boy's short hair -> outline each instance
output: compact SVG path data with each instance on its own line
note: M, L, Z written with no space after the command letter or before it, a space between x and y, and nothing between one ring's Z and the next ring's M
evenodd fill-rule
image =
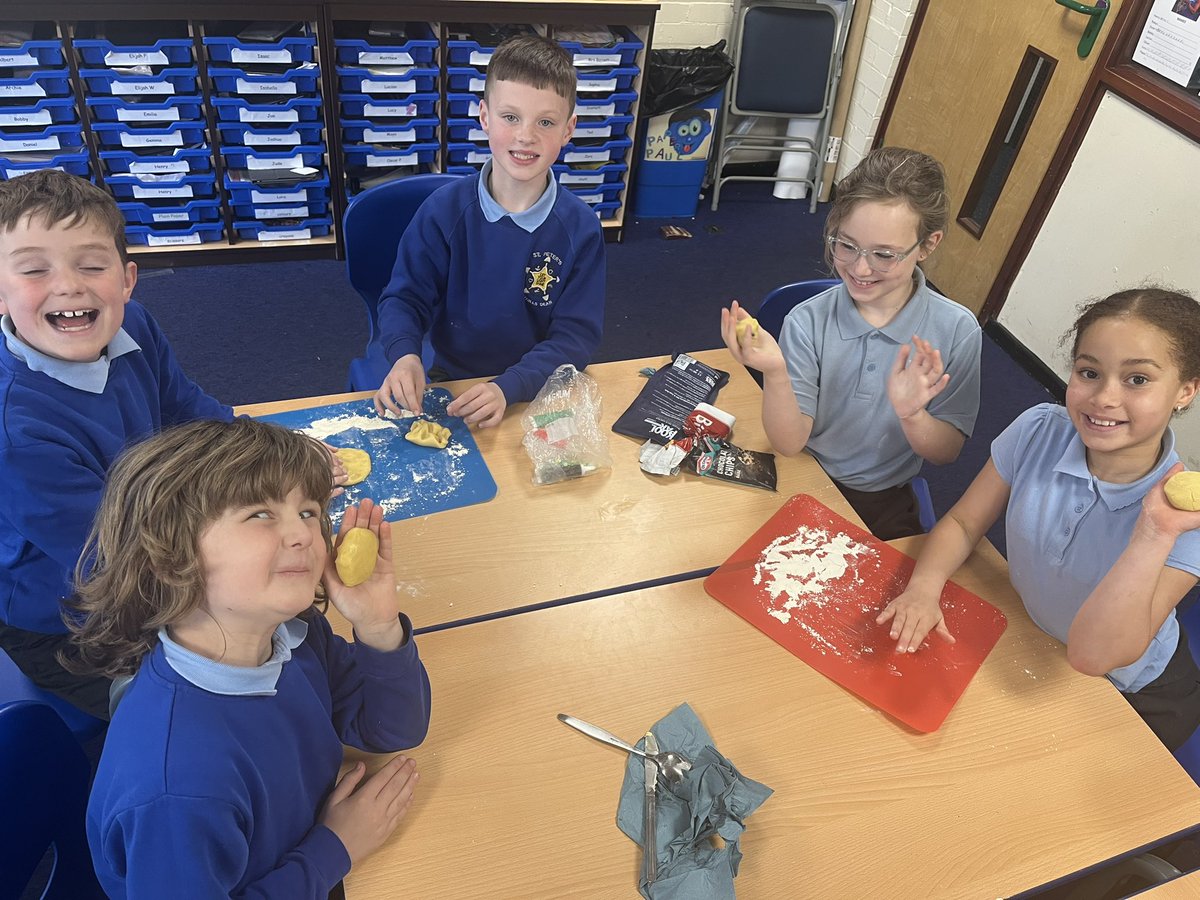
M41 169L0 183L0 232L7 233L17 229L27 217L38 218L48 226L64 223L67 228L89 222L110 233L123 264L128 262L125 234L125 219L111 195L86 179L54 169Z
M577 77L571 56L563 47L554 41L536 34L509 37L498 45L489 62L484 91L484 100L488 100L492 84L498 80L520 83L539 89L550 89L569 103L569 115L573 115L575 110Z

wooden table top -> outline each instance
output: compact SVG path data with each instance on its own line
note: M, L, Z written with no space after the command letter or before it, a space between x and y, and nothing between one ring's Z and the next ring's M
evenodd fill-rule
M1008 582L1006 563L986 541L955 580L1000 607L1010 617L1008 629L939 731L923 735L907 729L824 678L704 593L699 579L438 631L417 639L433 685L433 715L428 739L413 752L422 777L413 808L383 849L354 868L346 882L349 900L395 897L400 889L412 897L588 898L635 897L641 851L614 826L624 756L558 723L554 715L565 711L633 740L679 703L689 702L722 752L744 773L776 791L746 823L738 898L994 898L1037 886L1193 825L1200 816L1200 791L1107 680L1079 675L1068 666L1062 645L1033 626ZM922 537L895 542L914 554Z
M1156 886L1136 895L1136 896L1145 900L1196 900L1200 895L1200 871L1194 871L1172 880L1162 885Z
M392 523L399 563L397 579L402 605L418 629L598 591L631 586L718 566L792 495L807 492L858 525L862 522L808 453L792 459L777 455L778 493L682 474L673 478L651 477L638 467L638 441L610 432L611 426L645 384L640 368L666 364L668 356L593 365L586 370L597 379L603 398L602 425L610 440L613 470L557 484L536 486L531 481L532 465L522 445L522 403L508 410L500 426L473 432L499 490L490 502ZM732 440L744 449L770 450L761 421L761 389L725 349L690 354L731 374L715 405L737 417ZM358 393L241 406L238 412L259 415L371 396ZM455 396L473 380L445 384Z

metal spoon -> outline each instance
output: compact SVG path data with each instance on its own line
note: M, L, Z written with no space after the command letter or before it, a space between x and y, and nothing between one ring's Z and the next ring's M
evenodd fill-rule
M599 741L612 745L635 755L655 761L660 773L669 784L677 784L683 781L686 772L692 768L692 762L682 755L674 751L655 753L648 753L639 749L600 727L566 714L560 714L556 717L564 723Z

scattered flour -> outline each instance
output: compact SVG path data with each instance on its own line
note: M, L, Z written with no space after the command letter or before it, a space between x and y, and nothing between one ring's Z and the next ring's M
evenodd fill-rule
M856 558L877 556L876 551L842 533L832 535L824 529L801 527L795 533L778 537L764 549L755 565L753 584L763 585L770 599L767 604L767 613L785 624L792 621L794 612L809 604L824 604L827 587L844 576ZM822 643L829 643L807 627L812 637L820 638Z
M328 437L351 429L357 429L361 431L369 431L396 428L388 420L375 416L353 415L348 414L329 418L316 420L309 426L301 430L301 432L319 440L323 440Z

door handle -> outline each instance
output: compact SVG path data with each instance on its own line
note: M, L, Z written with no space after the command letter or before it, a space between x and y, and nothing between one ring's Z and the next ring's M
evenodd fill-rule
M1077 48L1077 53L1080 59L1086 59L1092 50L1097 37L1109 11L1109 0L1098 0L1094 6L1090 6L1077 0L1054 0L1057 4L1089 17Z

